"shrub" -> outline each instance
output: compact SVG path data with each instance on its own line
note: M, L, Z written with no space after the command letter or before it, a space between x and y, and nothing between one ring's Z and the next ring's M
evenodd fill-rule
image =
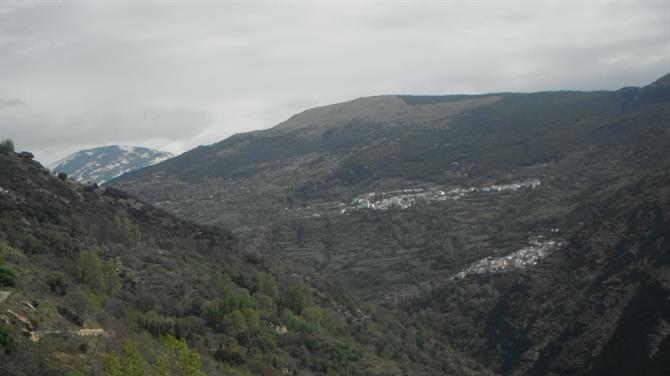
M58 273L54 273L47 278L46 282L49 286L52 292L56 293L61 296L65 296L68 290L69 284L63 274Z
M43 242L32 235L33 234L25 233L21 239L21 248L30 253L40 253L46 250L46 248Z
M11 268L4 266L0 266L0 287L14 287L15 285L16 276L15 272Z
M5 354L10 356L15 354L17 350L17 346L16 341L9 331L7 329L0 327L0 347L3 347Z
M68 175L67 173L63 172L59 172L57 176L59 180L65 181L67 179Z
M0 142L0 152L6 153L7 152L14 152L15 150L14 144L12 140L11 139L7 139L5 140Z

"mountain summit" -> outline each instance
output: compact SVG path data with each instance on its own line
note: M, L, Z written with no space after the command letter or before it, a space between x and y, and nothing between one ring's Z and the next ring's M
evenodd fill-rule
M496 95L480 96L447 96L431 97L431 101L422 100L422 96L400 96L386 95L360 98L350 101L310 109L295 115L273 128L275 130L287 131L310 128L324 129L328 128L341 127L357 123L375 123L400 125L405 124L428 124L437 122L457 115L468 110L494 103L502 98Z
M82 150L72 154L50 166L51 170L55 173L64 172L74 179L81 182L92 182L101 184L122 174L161 162L174 156L170 153L142 147L119 145L111 145L90 149Z

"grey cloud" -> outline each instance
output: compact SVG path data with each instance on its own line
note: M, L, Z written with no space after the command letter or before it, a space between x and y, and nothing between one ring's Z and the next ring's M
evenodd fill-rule
M54 117L47 113L34 113L0 112L0 122L3 126L4 137L13 139L20 149L32 149L31 145L39 145L38 156L46 157L50 160L71 151L76 151L82 146L96 146L110 144L136 144L143 145L150 141L161 140L165 143L187 140L213 124L212 114L204 110L188 108L139 108L126 110L116 109L90 109L86 112L73 114L63 117ZM153 147L160 148L160 144Z
M0 108L18 107L27 105L28 104L24 101L20 99L0 99Z

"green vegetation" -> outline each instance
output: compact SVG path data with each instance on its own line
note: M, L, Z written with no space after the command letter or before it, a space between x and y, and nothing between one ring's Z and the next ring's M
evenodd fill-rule
M289 287L286 293L285 302L286 306L291 309L294 313L298 314L302 314L305 309L310 305L310 294L307 287L303 284L297 283Z
M66 295L67 291L69 287L69 282L67 282L67 277L61 273L55 272L47 276L46 282L51 290L53 292L57 294L62 296Z
M206 374L202 371L201 360L199 354L191 349L182 341L180 341L170 336L164 337L164 350L157 358L153 366L157 376L203 376Z
M124 217L114 216L114 225L116 229L119 236L119 240L128 246L132 246L141 240L141 233L137 225L135 225L128 217Z
M25 233L21 239L21 248L25 250L30 253L38 253L45 252L47 249L43 241L37 238L33 235L29 233Z
M14 287L15 285L16 277L16 273L11 268L4 266L0 266L0 287Z
M622 312L629 296L638 296L641 301L655 295L661 302L668 289L637 285L642 279L656 286L668 286L667 270L661 261L668 243L660 240L667 231L666 207L660 193L647 200L634 195L633 191L648 192L668 183L647 183L650 177L667 176L670 138L667 117L669 90L666 79L644 88L628 88L613 92L550 92L526 94L503 93L497 102L429 123L400 123L374 119L328 126L315 121L314 128L299 130L274 129L238 135L110 182L187 219L240 230L252 252L287 258L306 278L278 279L278 296L259 295L250 277L228 272L233 283L250 294L253 310L287 326L290 333L276 337L276 344L303 368L321 372L352 370L338 364L332 333L345 333L356 339L344 343L368 356L372 348L376 360L365 364L368 371L382 374L423 373L407 365L427 364L427 373L450 374L432 359L448 360L453 369L472 369L470 357L502 374L537 374L608 373L628 365L611 366L616 351L629 351L606 345L613 331L622 331L618 338L632 336L634 325L622 325L612 312ZM513 192L473 192L457 200L416 204L407 210L341 212L353 198L366 193L414 188L445 190L514 182L536 177L543 184L532 190ZM529 268L456 280L451 278L466 266L487 257L499 257L520 249L535 235L563 242L563 248ZM206 298L211 327L234 327L239 334L247 332L244 309L226 311L220 303ZM315 286L342 297L339 303L366 301L365 320L326 302ZM629 215L649 231L645 235L619 213L601 214L603 207L627 207L627 199L648 217ZM445 96L437 97L401 97L407 104L420 106L443 103L467 97ZM643 303L649 321L645 334L662 339L668 334L651 324L660 311ZM244 359L244 347L238 337L220 359ZM665 357L660 346L657 355L635 358L642 368ZM586 235L585 227L595 226L609 218L609 230ZM585 343L603 353L588 359ZM649 256L658 264L630 265ZM654 245L640 240L646 236L657 241ZM337 283L315 283L323 277ZM469 356L453 356L453 348ZM306 346L315 337L320 345ZM595 236L592 243L581 237ZM303 342L290 340L298 334ZM579 368L591 363L593 370Z
M16 283L16 272L9 267L5 265L5 246L4 242L0 241L0 287L14 287Z
M346 124L332 129L283 132L274 130L236 136L211 147L195 149L184 156L123 178L146 178L144 196L189 218L211 223L233 223L241 233L184 221L115 189L62 183L26 155L0 154L0 240L12 251L4 259L2 284L14 286L2 307L10 324L0 329L2 372L10 374L84 375L321 374L343 375L502 374L666 374L668 354L666 343L670 276L668 265L670 222L667 106L656 90L634 89L634 93L570 93L504 94L499 102L430 124ZM472 191L458 200L416 203L408 209L340 211L354 197L372 191L414 188L471 187L522 180L537 177L543 183L534 189L511 192ZM533 265L451 279L462 268L485 257L499 257L526 245L530 235L560 240L564 245ZM445 102L452 98L404 98L415 105Z
M6 355L11 356L15 354L17 350L17 346L16 341L10 332L4 326L0 326L0 346L3 350Z
M62 184L58 179L45 174L29 160L10 155L0 157L0 185L14 195L0 195L0 239L11 246L12 256L2 268L11 268L20 279L8 278L17 287L16 296L3 303L20 317L7 332L17 345L13 355L1 359L9 374L24 374L39 366L42 374L153 374L158 375L216 373L218 369L229 374L273 374L282 370L354 375L376 368L391 374L403 369L410 373L428 368L467 372L483 369L468 360L452 367L450 359L462 356L450 350L450 357L437 356L398 338L415 336L409 318L401 326L393 316L371 314L371 309L319 278L294 273L282 263L245 251L241 242L228 231L191 224L115 191ZM17 333L31 331L40 338L35 344ZM395 337L393 350L374 346ZM57 370L52 360L55 355L68 360ZM79 330L94 330L94 334L78 337ZM88 360L107 358L105 365ZM422 332L422 336L432 338L429 332ZM60 330L71 334L59 336Z
M145 361L137 349L134 343L127 341L123 345L122 352L121 354L113 353L108 356L105 363L105 375L110 376L145 376Z
M103 289L103 283L102 262L96 254L89 251L83 251L79 253L76 266L77 275L80 281L88 285L92 290L99 290Z
M120 287L120 280L116 271L114 260L111 259L104 263L97 254L90 251L81 251L77 259L76 268L77 276L81 282L86 284L91 289L98 292L102 291L110 295ZM58 280L53 283L59 284Z
M105 375L110 376L142 376L146 375L167 376L204 376L205 374L202 368L200 357L198 353L188 348L185 342L176 339L170 336L166 336L163 340L163 348L149 367L147 361L142 355L138 349L136 344L126 341L123 346L121 354L113 353L108 356L105 363Z

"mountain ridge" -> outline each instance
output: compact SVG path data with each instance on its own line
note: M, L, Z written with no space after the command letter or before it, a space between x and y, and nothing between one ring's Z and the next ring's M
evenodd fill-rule
M81 150L53 163L48 167L55 173L63 172L74 179L81 182L91 182L101 184L125 173L158 163L174 156L170 153L142 147L122 145L110 145Z
M18 292L3 302L16 314L0 339L15 338L27 324L77 326L83 321L116 329L160 352L156 338L166 333L181 337L201 355L211 374L219 367L261 374L291 373L400 374L621 375L636 373L664 375L669 373L670 325L667 321L670 291L670 203L668 199L670 126L669 89L652 85L609 92L549 92L501 95L499 100L454 114L439 106L460 101L461 97L417 97L387 102L405 112L410 105L449 115L432 122L400 122L392 110L363 108L313 125L312 112L297 120L295 129L266 130L236 135L212 145L200 147L159 164L125 174L101 187L56 179L30 159L29 153L0 155L0 204L5 215L0 222L0 238L9 245L8 265L16 269ZM76 290L83 288L106 314L76 314L68 299L80 297ZM90 277L83 266L102 268L95 258L107 265L101 275L113 276L116 269L124 288ZM23 357L50 350L21 340ZM100 365L83 354L77 366L100 371ZM9 360L12 367L30 367L38 362ZM74 290L67 299L59 293L73 285ZM81 343L64 352L85 352ZM51 276L55 264L67 273ZM121 349L117 340L104 349Z

